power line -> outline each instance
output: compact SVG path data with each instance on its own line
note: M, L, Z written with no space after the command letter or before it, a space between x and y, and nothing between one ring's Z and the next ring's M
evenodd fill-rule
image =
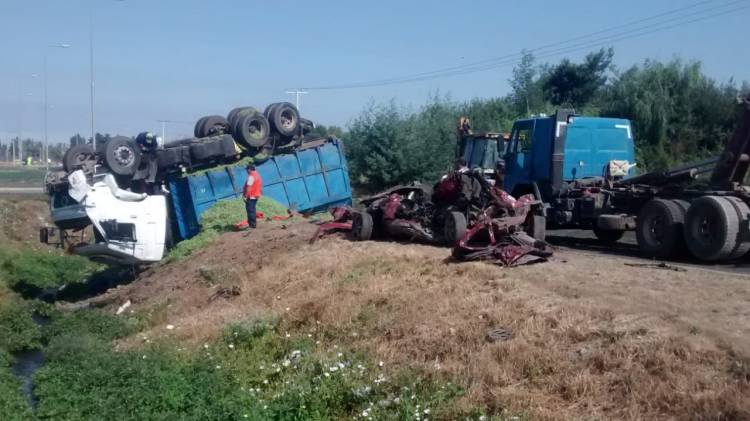
M637 37L712 18L745 9L750 6L745 6L726 10L727 7L747 2L747 0L736 0L684 14L691 9L713 2L713 0L706 0L616 26L582 35L566 40L548 44L524 51L533 52L542 52L536 55L539 58L562 54ZM515 64L524 53L520 52L483 60L463 65L398 77L362 82L305 88L311 90L338 90L391 85L407 83L484 71L505 66L509 64ZM600 37L595 40L589 38L658 19L657 22ZM553 47L560 46L587 39L589 40L547 51L543 51ZM667 19L659 19L674 14L678 14ZM722 11L709 15L703 15L718 10ZM678 22L667 27L661 25ZM690 20L684 20L695 16L700 17Z

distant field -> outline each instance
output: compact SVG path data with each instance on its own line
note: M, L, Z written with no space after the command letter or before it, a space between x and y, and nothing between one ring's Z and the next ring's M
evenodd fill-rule
M45 169L41 167L0 167L0 187L37 187L42 185L45 175Z

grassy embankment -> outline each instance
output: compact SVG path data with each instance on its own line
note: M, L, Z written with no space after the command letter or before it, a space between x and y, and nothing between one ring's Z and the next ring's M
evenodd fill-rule
M292 330L275 317L255 317L227 326L220 338L196 348L165 340L152 341L144 336L141 346L116 351L115 341L161 322L157 310L117 316L96 310L63 311L31 298L39 291L65 283L77 283L99 268L78 257L52 255L45 252L5 251L1 254L0 275L0 410L8 420L49 419L61 420L136 419L224 420L229 419L335 419L355 417L366 419L430 419L462 392L452 384L434 379L419 379L407 372L393 372L355 350L321 345L333 332L310 334ZM176 261L189 255L243 218L244 208L241 201L223 203L204 214L202 234L172 251L169 260ZM34 376L34 393L39 401L34 415L20 391L20 382L9 372L12 352L45 347L46 365ZM257 208L268 215L283 214L283 207L264 198ZM49 325L39 327L31 318L36 311L50 318Z

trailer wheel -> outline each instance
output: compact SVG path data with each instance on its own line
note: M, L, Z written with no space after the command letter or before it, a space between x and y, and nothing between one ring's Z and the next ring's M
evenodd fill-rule
M594 226L593 231L595 235L600 242L604 244L611 244L615 243L620 240L623 236L625 231L621 230L604 230Z
M112 139L107 142L104 157L104 163L114 174L124 176L130 176L134 174L140 165L141 157L141 153L135 142L128 139Z
M740 230L737 212L731 202L725 198L716 196L705 196L695 200L688 210L685 221L684 233L687 246L693 256L703 261L714 261L727 259L736 248Z
M236 117L235 125L232 132L236 140L248 149L261 147L268 142L270 133L269 122L262 114L256 112L249 115L240 115Z
M354 240L359 241L366 241L371 239L373 230L373 221L372 217L369 213L365 211L366 212L354 212L353 216L352 227L352 236Z
M637 216L636 238L641 252L650 257L658 257L662 258L675 256L685 246L683 227L686 213L682 204L672 200L654 199L646 203Z
M68 149L63 156L63 167L66 172L69 173L84 166L87 161L93 158L94 152L93 147L88 144L77 144Z
M209 116L204 120L203 124L200 128L200 132L198 137L207 137L219 135L229 133L229 123L225 117L217 115Z
M238 118L243 115L253 114L257 112L257 111L254 107L246 106L244 107L238 107L231 110L227 117L229 124L230 129L234 127Z
M201 135L202 131L202 127L208 116L204 116L199 119L196 123L194 127L194 137L199 138L204 136Z
M453 246L457 244L465 235L467 228L467 220L463 213L457 212L447 212L444 219L443 237L446 245Z
M740 231L738 235L737 243L735 248L727 259L739 259L750 251L750 238L748 238L747 225L746 221L750 215L750 207L738 197L725 197L733 206L737 213L739 223Z
M284 102L278 104L269 111L268 119L272 127L276 132L285 137L290 137L296 134L299 127L300 119L299 113L296 107L292 103Z

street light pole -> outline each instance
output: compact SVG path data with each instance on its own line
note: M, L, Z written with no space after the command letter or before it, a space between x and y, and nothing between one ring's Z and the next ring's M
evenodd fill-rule
M297 109L299 110L300 108L300 95L308 94L310 92L306 91L303 91L297 88L298 89L292 90L287 90L286 93L289 94L294 94L296 97L295 104Z
M58 48L65 49L70 47L70 44L62 43L58 44L51 44L47 46L44 53L43 76L43 82L44 108L43 112L44 124L44 151L43 155L45 160L45 168L49 171L49 152L48 129L48 62L48 57L49 49L54 48Z
M94 114L94 38L93 23L94 5L94 1L90 0L89 17L89 29L90 65L90 119L91 129L92 145L95 152L96 150L95 125Z

